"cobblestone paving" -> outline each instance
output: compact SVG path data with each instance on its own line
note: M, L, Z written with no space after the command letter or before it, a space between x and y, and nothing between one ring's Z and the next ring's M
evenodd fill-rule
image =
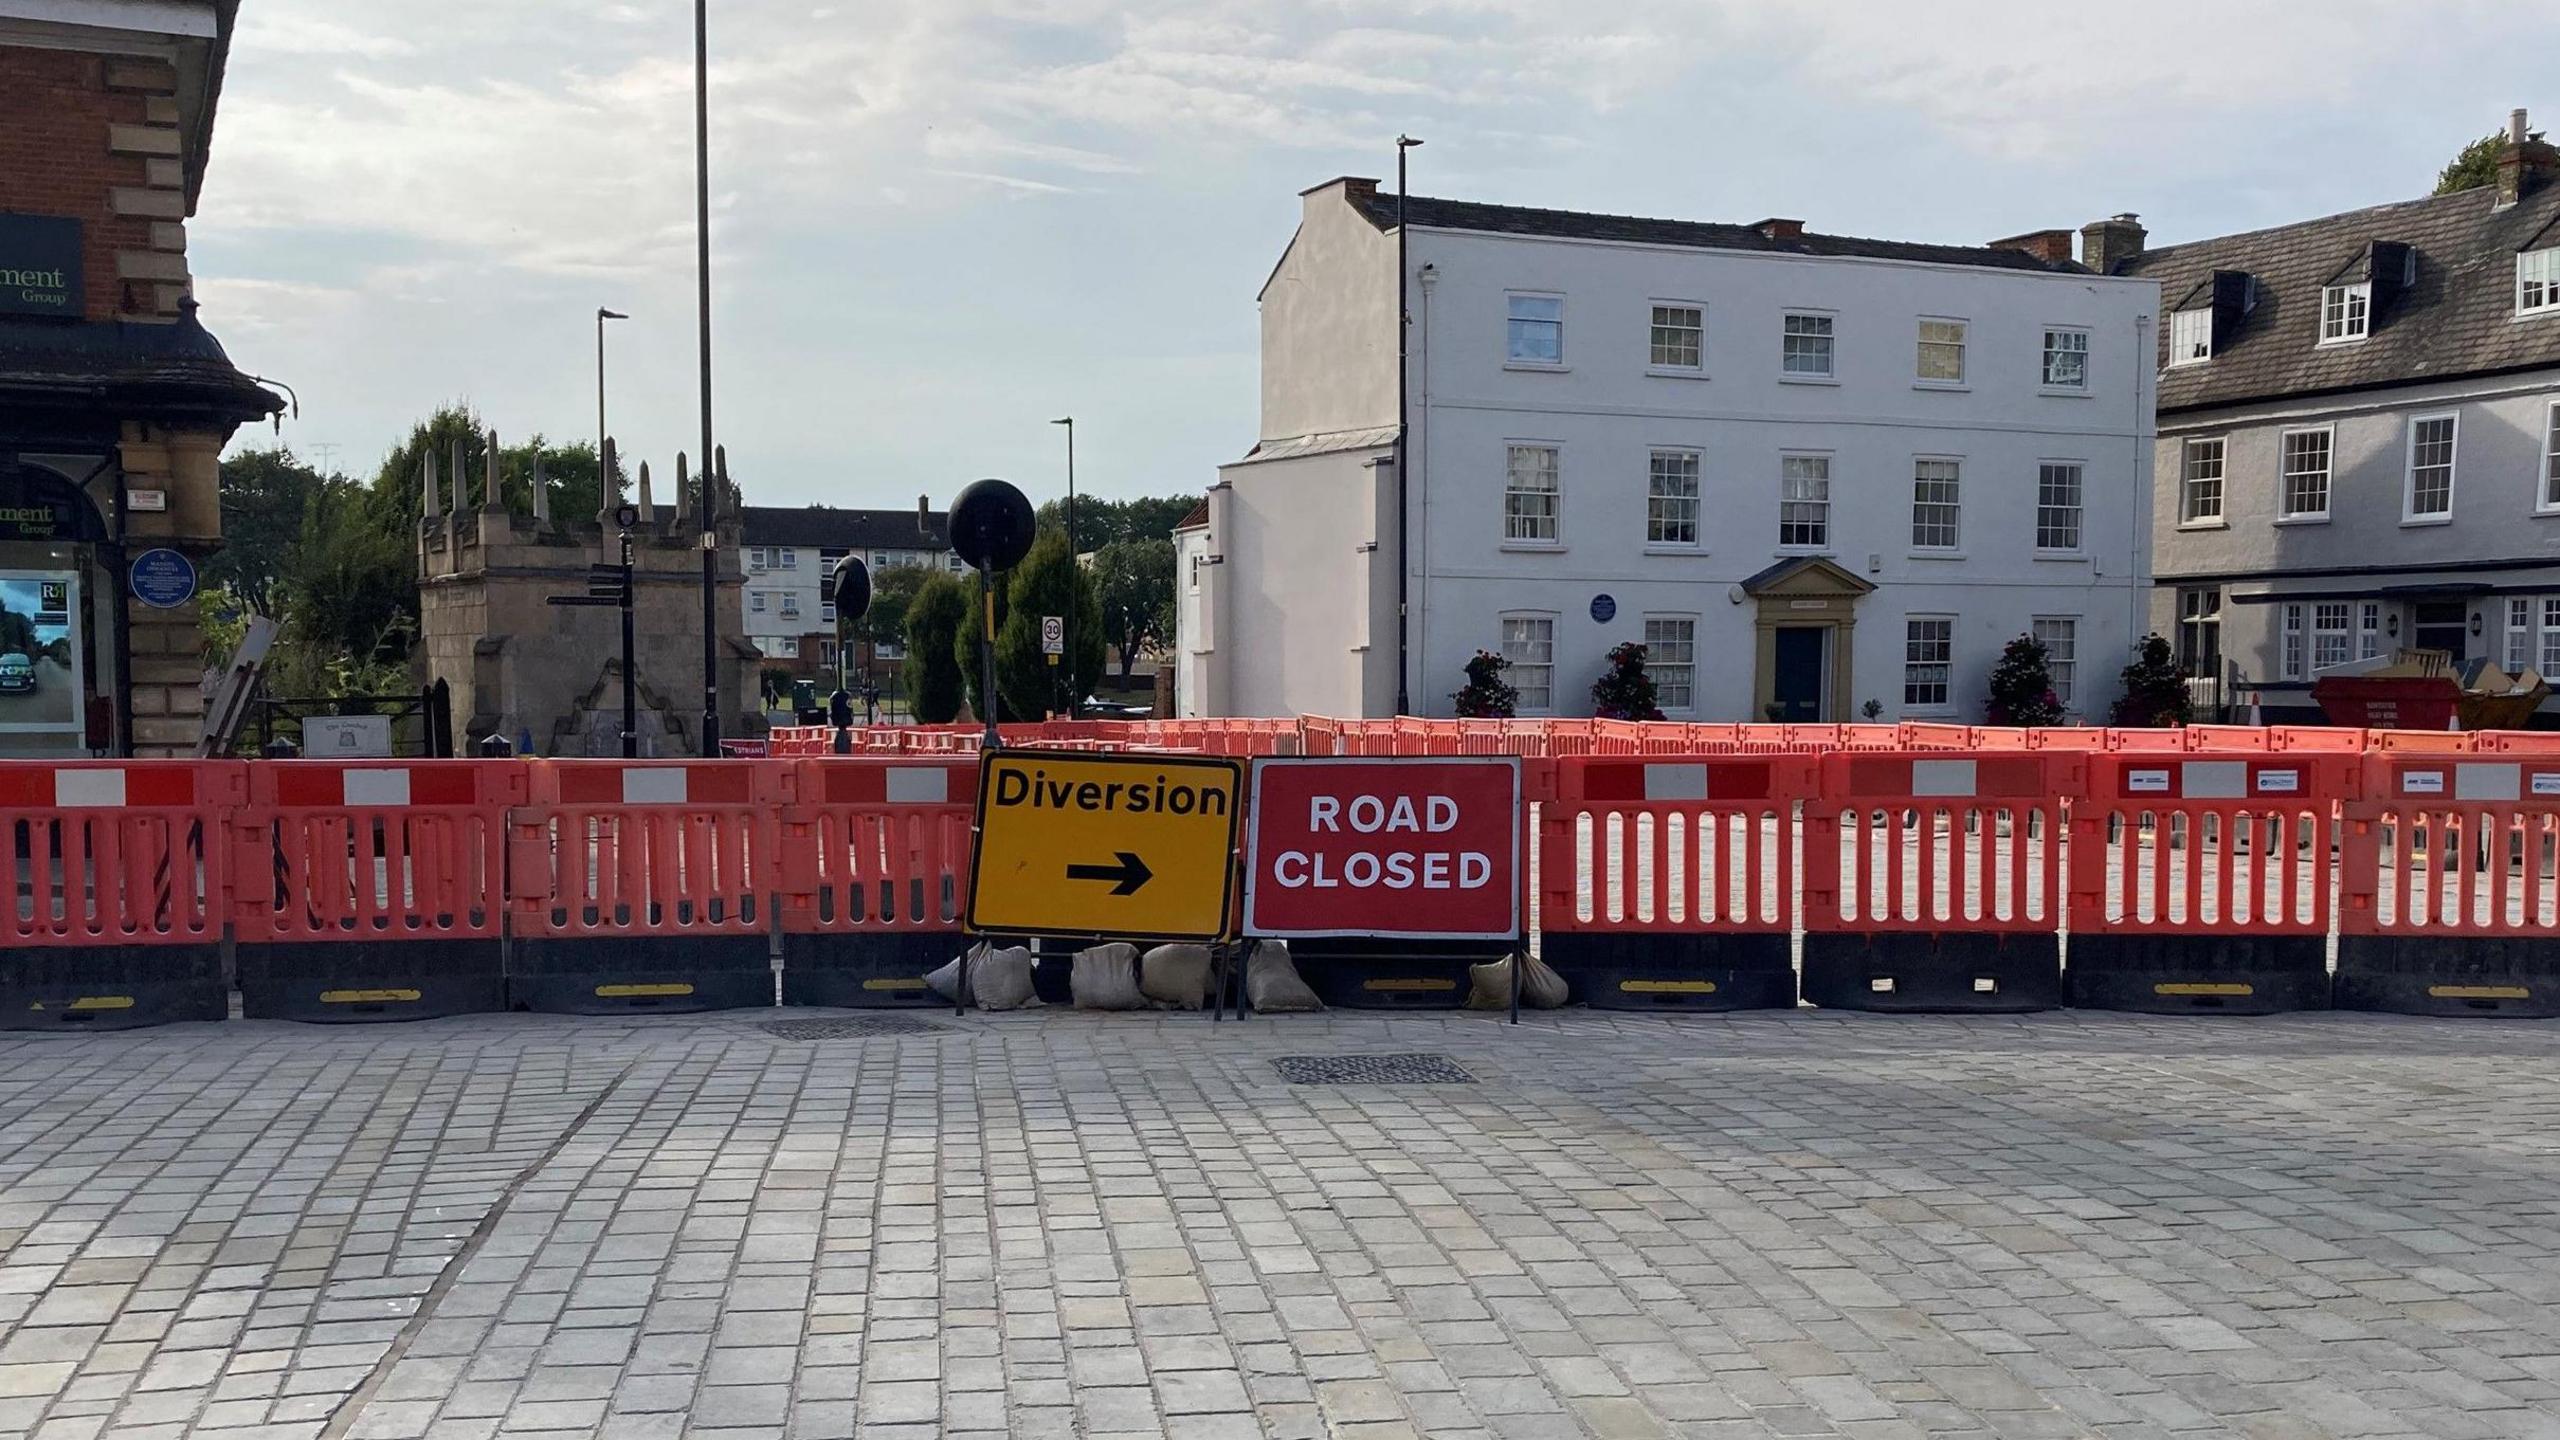
M905 1436L1937 1436L2560 1437L2560 1027L2326 1016L2261 1021L1863 1017L1805 1012L1727 1018L1372 1016L1234 1022L1060 1013L971 1018L930 1032L791 1039L758 1028L771 1012L638 1022L509 1017L346 1031L259 1023L0 1041L0 1436L76 1437ZM1470 1084L1287 1083L1279 1056L1446 1055Z

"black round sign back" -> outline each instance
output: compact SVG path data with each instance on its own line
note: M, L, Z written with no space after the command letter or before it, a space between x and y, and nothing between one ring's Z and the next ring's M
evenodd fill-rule
M838 561L832 575L832 596L839 620L848 622L860 619L867 611L872 595L872 587L866 563L859 556L847 555Z
M952 504L949 517L952 550L970 566L983 570L1007 570L1019 563L1030 550L1035 536L1036 518L1032 504L1020 490L1005 480L991 478L974 481L963 489Z

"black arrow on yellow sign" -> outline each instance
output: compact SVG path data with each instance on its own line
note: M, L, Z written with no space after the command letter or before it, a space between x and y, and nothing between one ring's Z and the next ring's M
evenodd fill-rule
M1115 896L1133 895L1153 878L1153 873L1137 855L1130 852L1116 852L1116 865L1069 864L1065 868L1066 879L1075 880L1106 881L1116 882L1111 892Z

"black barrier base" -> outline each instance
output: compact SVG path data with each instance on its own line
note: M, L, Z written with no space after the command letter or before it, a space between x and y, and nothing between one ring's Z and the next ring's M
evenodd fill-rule
M229 988L222 975L220 950L212 946L88 946L72 948L16 947L0 959L0 1031L122 1030L185 1021L223 1021L229 1017Z
M410 1020L505 1011L507 999L499 942L495 938L367 943L242 944L236 951L244 1017L327 1023L363 1023Z
M764 935L517 940L507 981L512 1008L555 1014L592 1015L639 1013L677 1013L773 1006L773 978Z
M2432 1016L2548 1018L2560 1015L2560 950L2549 939L2481 936L2462 937L2342 936L2333 1002L2340 1009Z
M1543 938L1541 958L1569 983L1571 999L1598 1009L1633 1011L1681 1010L1706 1012L1795 1007L1798 999L1787 934L1621 934L1549 933Z
M2074 934L2070 939L2064 989L2070 1006L2153 1014L2220 1014L2250 1016L2329 1008L2331 1002L2324 936L2243 936Z
M784 935L783 1004L851 1008L933 1008L949 1003L926 986L923 976L953 959L974 941L956 932L891 932L870 934Z
M1809 933L1805 939L1802 990L1806 1001L1827 1008L1871 1011L2013 1013L2052 1008L2062 1003L2058 937L2050 933Z
M1470 966L1508 956L1515 947L1505 942L1462 942L1343 938L1315 938L1290 941L1290 953L1303 979L1328 1007L1356 1009L1458 1009L1464 1006L1471 990Z

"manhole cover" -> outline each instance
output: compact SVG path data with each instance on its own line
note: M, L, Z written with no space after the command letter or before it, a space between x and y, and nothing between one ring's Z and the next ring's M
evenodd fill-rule
M940 1031L946 1028L932 1022L905 1016L888 1015L844 1018L787 1020L760 1023L758 1028L779 1038L800 1041L920 1034Z
M1476 1078L1445 1056L1430 1054L1393 1054L1385 1055L1293 1056L1276 1057L1273 1062L1283 1079L1291 1084L1377 1084L1382 1085L1473 1084Z

